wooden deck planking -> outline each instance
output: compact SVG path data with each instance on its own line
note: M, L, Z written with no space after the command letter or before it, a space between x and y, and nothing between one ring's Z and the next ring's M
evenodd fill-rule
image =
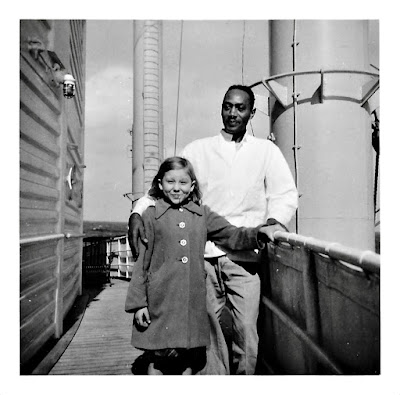
M88 305L79 328L68 347L50 372L49 375L131 375L131 365L135 358L140 355L141 351L135 349L130 345L132 321L133 316L124 311L125 299L128 285L127 281L112 278L112 287L106 286Z

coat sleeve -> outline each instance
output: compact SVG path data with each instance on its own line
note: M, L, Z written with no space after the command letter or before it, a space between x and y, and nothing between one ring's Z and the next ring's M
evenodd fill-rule
M247 250L262 249L265 244L258 240L258 231L264 225L260 225L256 227L237 227L233 225L227 220L211 210L208 206L203 206L205 211L207 230L207 239L212 241L220 247L225 247L230 250Z
M154 243L154 228L152 218L149 214L150 210L146 210L143 214L143 219L148 243L146 247L143 243L140 243L139 250L139 255L134 265L130 282L128 288L125 304L125 311L129 313L133 313L140 308L148 306L147 295L147 273L151 260Z

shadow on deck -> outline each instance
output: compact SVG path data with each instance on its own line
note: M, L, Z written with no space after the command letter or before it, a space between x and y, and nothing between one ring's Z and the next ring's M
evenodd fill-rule
M132 322L133 316L124 311L125 298L129 282L122 279L111 278L111 283L101 287L86 287L80 302L76 304L69 324L64 335L31 374L68 375L131 375L131 364L142 352L133 348L130 343Z

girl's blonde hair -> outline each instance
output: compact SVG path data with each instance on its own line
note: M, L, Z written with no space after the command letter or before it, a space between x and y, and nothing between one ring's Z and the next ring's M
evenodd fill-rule
M187 173L193 182L194 188L189 197L194 203L201 204L201 193L195 173L192 165L187 159L177 156L176 156L165 159L161 165L156 175L153 180L148 195L158 199L164 197L163 191L160 189L159 184L163 178L166 173L171 170L175 170L184 169Z

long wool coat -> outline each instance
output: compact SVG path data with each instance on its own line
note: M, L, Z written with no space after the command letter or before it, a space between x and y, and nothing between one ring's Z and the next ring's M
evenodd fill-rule
M237 228L205 206L200 206L191 201L178 208L172 206L162 199L156 201L155 207L151 206L142 215L149 244L146 249L142 246L138 259L134 267L126 298L125 310L130 313L147 306L150 314L151 324L144 330L133 325L132 345L138 349L153 350L168 348L191 348L209 345L209 322L206 307L206 273L204 265L204 251L206 240L211 240L221 246L225 246L232 250L239 249L254 249L262 247L257 240L257 234L261 225L255 228Z

